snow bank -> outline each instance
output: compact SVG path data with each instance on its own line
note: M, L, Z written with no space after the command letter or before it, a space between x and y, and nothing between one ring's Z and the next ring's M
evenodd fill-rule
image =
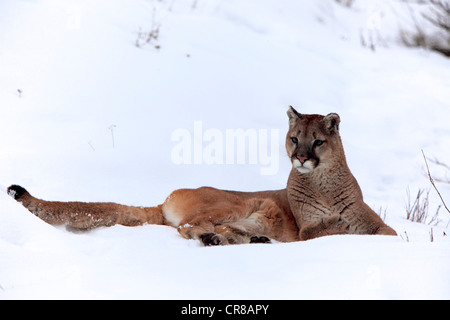
M55 228L43 223L5 195L1 195L0 250L2 255L0 285L0 295L5 299L177 299L333 299L448 299L450 279L448 268L450 261L448 242L405 242L401 238L382 236L332 236L305 242L264 245L241 245L221 247L201 247L197 241L182 239L173 228L161 226L145 226L133 228L117 226L80 234L73 234L61 228Z

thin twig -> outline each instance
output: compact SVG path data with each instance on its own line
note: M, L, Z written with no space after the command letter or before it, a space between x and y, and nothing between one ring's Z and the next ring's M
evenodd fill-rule
M114 130L115 127L116 129L116 125L112 124L114 125L112 125L107 128L111 131L112 139L112 147L115 148Z
M435 164L443 167L449 170L450 170L450 166L446 164L441 162L436 158L434 159L428 158L429 161Z
M434 182L434 180L431 175L428 164L425 154L423 150L421 150L424 158L427 169L429 179L434 188L438 194L444 206L448 213L450 213L450 211L445 202L441 194L437 188Z

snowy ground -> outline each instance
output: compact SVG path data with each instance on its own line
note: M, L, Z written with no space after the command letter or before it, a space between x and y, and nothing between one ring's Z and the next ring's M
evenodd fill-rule
M182 239L174 229L165 226L113 227L77 234L45 224L0 191L0 299L27 298L281 299L320 298L384 298L389 299L450 298L450 216L441 208L437 225L410 222L405 219L406 190L430 189L430 217L441 203L426 177L421 149L431 158L450 164L450 60L428 51L406 49L396 42L398 26L407 23L402 2L357 0L350 10L331 1L191 0L95 0L3 0L0 4L0 184L2 190L12 183L21 184L37 197L51 200L106 201L148 206L161 203L174 188L208 186L247 191L284 188L291 165L283 150L287 107L293 104L301 113L340 113L341 132L349 165L362 188L367 203L377 211L387 212L385 220L401 237L359 236L333 236L300 243L203 248L199 243ZM240 128L256 134L258 156L251 162L252 147L248 145L243 165L226 149L226 132ZM176 133L191 133L192 155L181 165L173 152L180 145ZM159 39L136 46L139 31L146 32L159 28ZM379 36L375 52L361 45L361 38L376 30ZM449 171L430 163L432 174L448 179ZM207 156L211 146L218 147L218 137L223 139L222 153ZM450 185L437 184L444 198L450 203ZM269 163L260 150L269 152Z

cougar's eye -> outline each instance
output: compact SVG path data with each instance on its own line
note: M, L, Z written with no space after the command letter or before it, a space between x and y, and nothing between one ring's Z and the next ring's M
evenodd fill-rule
M291 137L292 142L296 144L298 143L298 138L296 137Z
M317 146L319 146L321 145L325 142L322 140L315 140L314 143L315 148Z

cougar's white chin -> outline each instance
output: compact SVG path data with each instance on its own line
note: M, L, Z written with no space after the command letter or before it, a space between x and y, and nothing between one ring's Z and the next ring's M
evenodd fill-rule
M301 164L301 162L297 159L296 158L293 162L293 167L303 174L311 172L314 169L312 165L311 161L307 160L305 163Z

